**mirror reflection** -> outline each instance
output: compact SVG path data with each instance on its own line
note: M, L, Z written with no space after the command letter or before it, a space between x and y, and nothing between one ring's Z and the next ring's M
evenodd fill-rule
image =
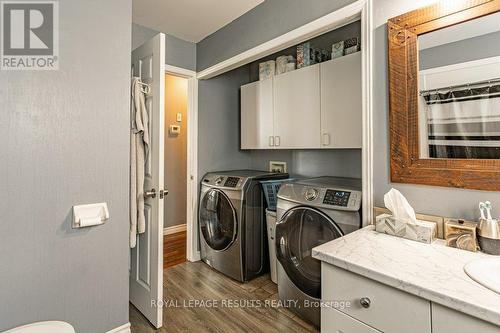
M419 145L421 158L491 159L500 159L500 97L500 45L500 12L418 36L419 95L418 99L419 109Z

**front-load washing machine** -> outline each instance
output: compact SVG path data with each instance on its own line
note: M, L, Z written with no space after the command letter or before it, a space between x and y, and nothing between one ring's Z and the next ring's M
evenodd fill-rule
M321 262L312 257L311 253L313 248L361 228L361 180L352 178L324 177L318 178L288 182L282 185L278 194L276 236L276 251L278 262L278 291L280 300L294 313L318 327L320 326L321 274Z
M288 178L288 174L248 170L232 171L209 173L202 178L199 205L199 234L201 259L216 270L236 280L246 282L268 270L268 258L265 213L265 201L260 181Z

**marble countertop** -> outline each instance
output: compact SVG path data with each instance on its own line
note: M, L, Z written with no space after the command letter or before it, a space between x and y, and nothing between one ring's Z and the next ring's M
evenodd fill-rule
M315 258L398 289L495 324L500 326L500 295L486 288L469 278L463 270L464 265L472 260L490 256L479 252L475 253L445 246L444 241L438 240L431 244L426 244L375 232L373 226L369 226L362 229L317 247L313 249L312 254Z

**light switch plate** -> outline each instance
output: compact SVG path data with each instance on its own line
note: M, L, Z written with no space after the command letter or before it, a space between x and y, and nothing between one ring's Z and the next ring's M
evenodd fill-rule
M276 161L270 161L269 164L269 171L271 172L286 173L287 171L287 164L286 162Z
M182 113L178 113L177 112L176 117L177 122L181 122L182 120Z

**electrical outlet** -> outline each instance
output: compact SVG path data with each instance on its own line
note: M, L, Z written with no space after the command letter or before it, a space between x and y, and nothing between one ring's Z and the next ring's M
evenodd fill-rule
M271 172L282 173L286 173L287 171L287 164L286 162L276 161L270 161L269 164L269 171Z

